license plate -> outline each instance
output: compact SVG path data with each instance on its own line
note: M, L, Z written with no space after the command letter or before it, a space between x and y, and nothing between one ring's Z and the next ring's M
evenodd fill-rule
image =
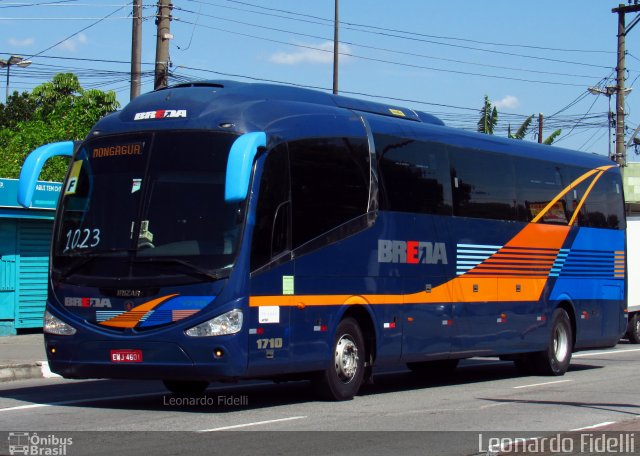
M136 349L124 349L122 350L111 350L110 355L112 362L121 363L138 363L143 361L142 350Z

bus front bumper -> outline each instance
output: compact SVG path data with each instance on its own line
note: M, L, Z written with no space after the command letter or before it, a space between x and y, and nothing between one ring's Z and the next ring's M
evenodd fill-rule
M220 338L213 340L189 340L184 344L150 340L116 340L102 341L98 340L82 342L73 337L45 335L45 344L50 370L66 378L156 379L161 380L233 380L243 377L246 373L246 354L241 351L235 341L225 341Z

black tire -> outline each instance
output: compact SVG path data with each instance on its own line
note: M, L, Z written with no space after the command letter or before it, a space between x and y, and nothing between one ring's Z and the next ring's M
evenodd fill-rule
M170 391L175 394L182 395L193 395L202 394L206 390L209 385L209 382L203 381L193 381L171 380L163 380L164 386Z
M640 343L640 317L638 313L634 313L629 320L627 328L627 336L630 343L635 344Z
M422 376L434 377L435 378L450 375L454 372L459 362L459 359L445 359L447 360L442 360L418 362L413 362L407 363L407 367L413 372Z
M536 373L541 375L562 376L567 372L570 364L573 348L573 333L570 319L566 311L561 308L557 308L553 313L551 321L548 348L544 351L532 354L531 359Z
M336 330L333 346L331 364L314 381L316 390L324 399L338 401L351 400L358 392L363 382L365 371L364 362L366 358L364 340L358 323L352 318L345 318L339 324Z

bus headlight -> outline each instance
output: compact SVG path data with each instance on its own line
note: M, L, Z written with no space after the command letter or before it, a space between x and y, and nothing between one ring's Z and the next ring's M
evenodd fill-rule
M234 309L189 329L185 332L187 336L197 337L201 337L227 335L236 333L241 330L243 321L243 315L242 311L238 309Z
M76 329L53 315L47 310L44 315L44 322L43 329L44 333L67 336L76 334Z

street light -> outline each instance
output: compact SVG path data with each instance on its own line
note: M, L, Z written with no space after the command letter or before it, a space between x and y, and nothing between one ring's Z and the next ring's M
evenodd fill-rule
M612 144L611 137L612 116L611 107L611 96L617 93L619 87L615 86L607 86L603 88L599 87L589 87L588 90L591 94L597 95L604 94L608 99L608 139L608 154L609 158L616 159L612 156L611 145ZM629 93L632 89L630 88L625 88L624 91L625 94Z
M24 68L28 66L32 63L30 60L26 60L19 56L13 55L6 60L0 58L0 68L7 68L6 87L5 104L8 100L9 90L10 66L17 66L21 68Z

